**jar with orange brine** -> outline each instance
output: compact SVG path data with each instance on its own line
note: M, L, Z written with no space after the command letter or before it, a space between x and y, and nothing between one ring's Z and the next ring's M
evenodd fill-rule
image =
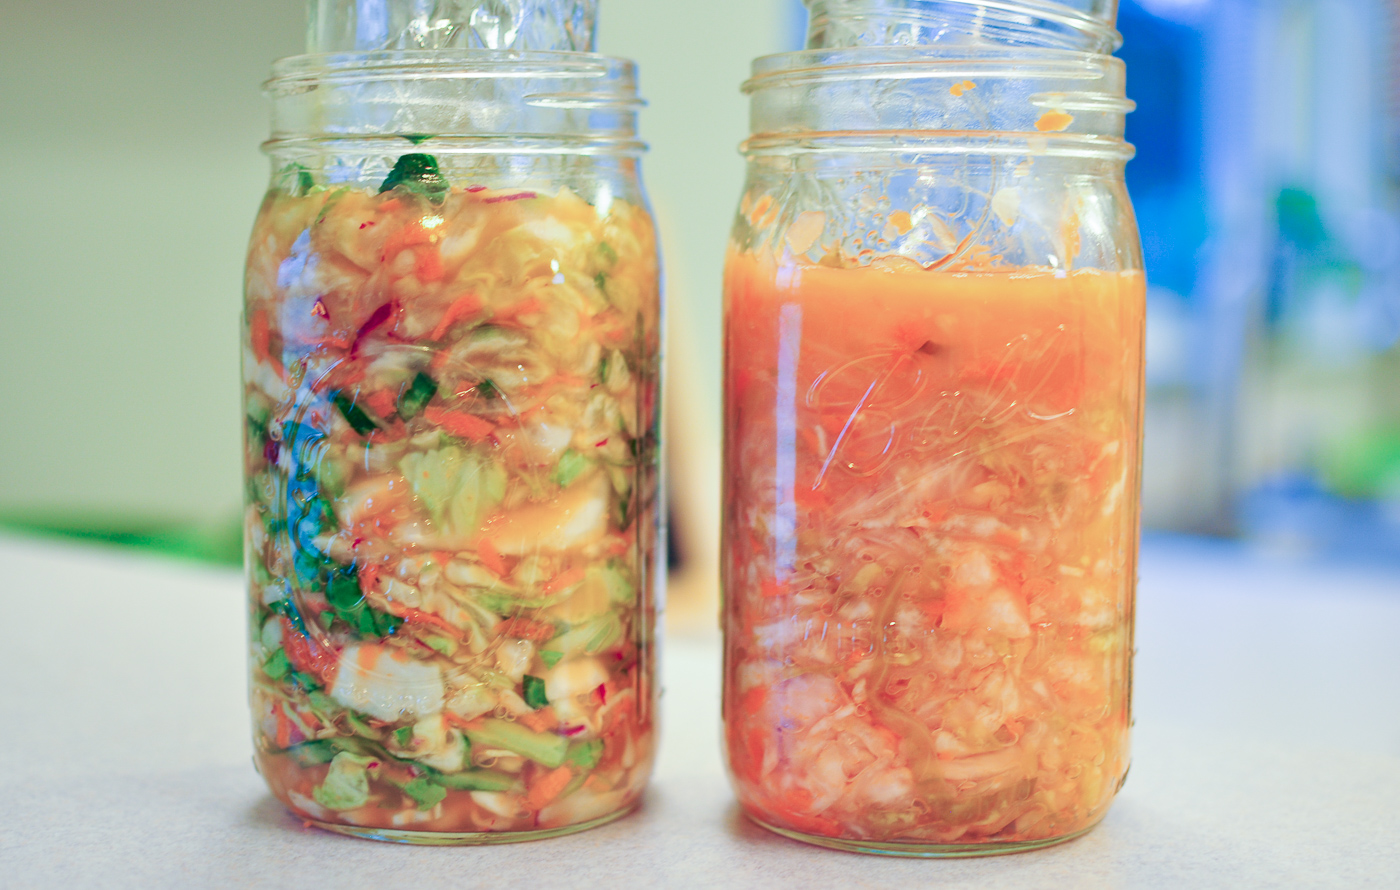
M1127 102L1111 1L979 3L952 0L811 0L808 49L758 60L745 89L752 99L747 178L725 270L724 715L728 769L744 812L759 824L797 839L848 850L920 856L980 855L1033 848L1074 838L1101 820L1128 770L1143 375L1144 283L1137 232L1122 174L1133 149L1121 139Z

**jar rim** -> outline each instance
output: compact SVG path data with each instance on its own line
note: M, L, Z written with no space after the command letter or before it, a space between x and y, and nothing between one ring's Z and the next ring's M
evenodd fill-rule
M631 93L635 102L645 104L635 94L636 63L628 59L600 54L546 50L502 50L467 48L416 50L381 50L302 54L277 59L272 66L272 76L262 84L264 91L272 95L300 91L313 84L368 82L386 80L418 80L480 78L521 79L596 79L602 82L617 82L621 88L611 92L619 96Z
M897 155L942 155L1017 157L1024 156L1111 161L1124 164L1136 154L1135 147L1121 138L1091 134L1065 133L1028 134L1004 131L879 130L869 131L756 133L740 144L740 152L747 158L782 156L860 156L862 166L870 166L869 156L874 154ZM896 165L905 166L907 161L899 161Z
M807 49L758 57L752 64L751 75L741 86L742 92L749 95L764 89L818 82L834 82L847 80L974 76L1015 78L1058 77L1097 79L1125 66L1122 60L1114 56L1079 51L1001 47L945 47L922 45Z

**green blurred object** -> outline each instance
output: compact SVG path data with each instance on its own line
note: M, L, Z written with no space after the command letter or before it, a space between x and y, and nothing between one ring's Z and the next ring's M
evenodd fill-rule
M1395 494L1400 487L1400 425L1386 425L1370 429L1342 440L1327 451L1322 462L1323 477L1330 489L1346 497L1355 498L1374 498Z
M168 521L137 521L117 517L27 514L23 515L0 513L0 528L44 536L110 544L211 564L238 567L242 565L242 522L238 515L211 523Z

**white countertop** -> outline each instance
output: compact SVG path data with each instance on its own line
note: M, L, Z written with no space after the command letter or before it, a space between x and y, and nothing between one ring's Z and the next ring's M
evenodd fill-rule
M720 767L718 722L718 638L672 638L664 650L663 742L656 777L640 811L616 823L571 837L490 848L416 848L356 840L302 827L267 792L253 769L244 694L242 580L235 574L117 551L0 536L0 602L5 620L0 689L0 887L536 887L997 887L1400 887L1400 571L1269 561L1228 546L1156 539L1145 549L1140 592L1134 757L1130 779L1103 825L1082 839L1043 851L979 860L931 861L884 859L813 848L766 833L739 817Z

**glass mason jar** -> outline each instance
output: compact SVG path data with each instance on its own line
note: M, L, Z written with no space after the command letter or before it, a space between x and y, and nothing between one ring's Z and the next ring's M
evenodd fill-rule
M425 49L343 49L282 60L267 87L274 102L272 183L256 220L248 254L243 342L247 501L246 531L256 763L275 795L298 816L341 833L418 843L495 843L559 835L615 819L635 806L650 774L655 748L654 627L660 592L658 481L660 306L656 236L639 178L634 65L581 52L485 49L451 44Z
M782 835L841 849L921 856L981 855L1032 848L1073 838L1100 821L1127 772L1143 379L1144 285L1137 231L1124 183L1124 71L1109 21L1053 4L998 3L812 1L811 49L757 60L745 90L752 98L747 178L725 271L724 712L728 768L747 816Z

